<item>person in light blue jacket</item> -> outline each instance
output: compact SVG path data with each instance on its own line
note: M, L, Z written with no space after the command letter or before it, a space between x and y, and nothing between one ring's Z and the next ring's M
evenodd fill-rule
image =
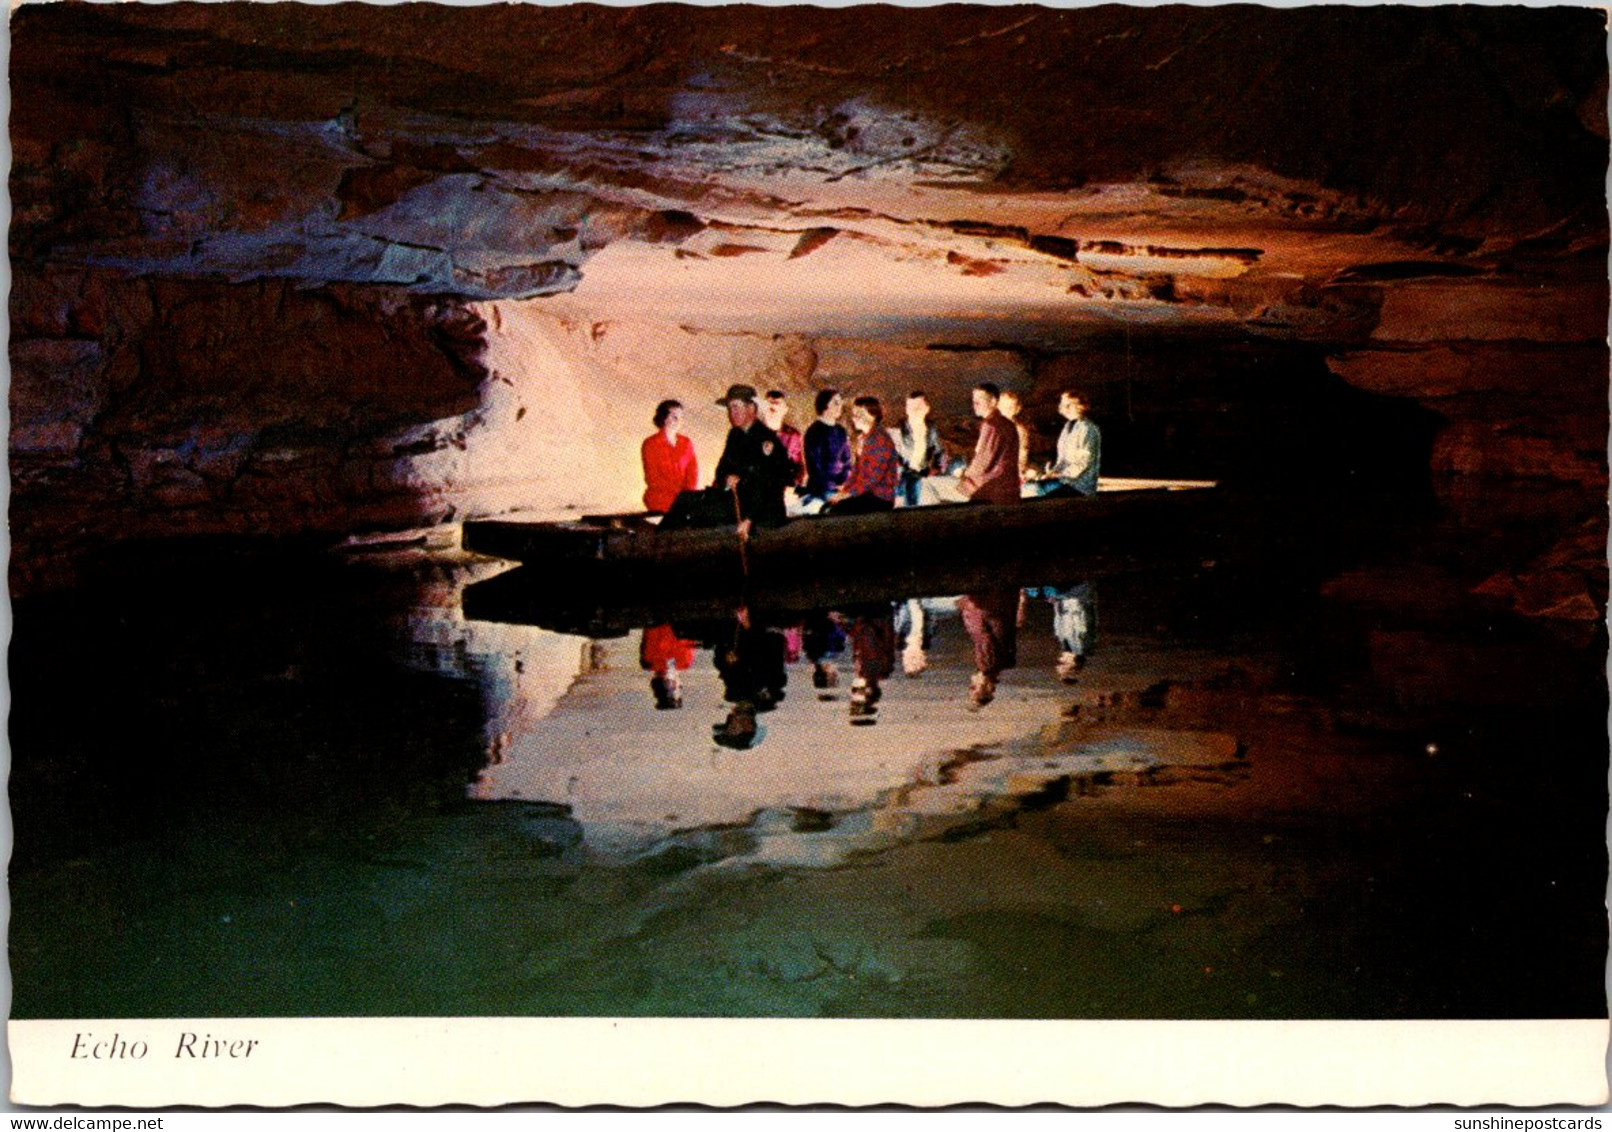
M1101 454L1101 432L1097 425L1086 417L1089 406L1083 395L1065 390L1060 396L1059 412L1066 422L1058 438L1055 459L1047 465L1044 476L1026 485L1037 496L1092 496L1098 489Z

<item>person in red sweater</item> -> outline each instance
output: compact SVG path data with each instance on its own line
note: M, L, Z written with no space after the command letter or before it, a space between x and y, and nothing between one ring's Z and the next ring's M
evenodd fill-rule
M901 465L893 440L882 424L882 405L876 397L862 396L853 401L852 420L857 436L854 444L855 460L850 477L839 491L829 497L829 512L835 514L854 514L893 509Z
M653 420L657 431L643 441L641 451L646 488L643 498L646 509L651 513L664 514L682 491L697 490L699 475L697 457L691 441L680 434L683 421L683 406L677 400L664 400L657 406Z

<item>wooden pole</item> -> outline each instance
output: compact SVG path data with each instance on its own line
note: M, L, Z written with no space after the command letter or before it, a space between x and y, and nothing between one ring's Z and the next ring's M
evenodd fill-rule
M742 529L743 519L742 510L736 484L731 484L729 489L733 500L736 522L741 528L738 533L739 547L742 574L747 580L749 576L746 541L746 535Z

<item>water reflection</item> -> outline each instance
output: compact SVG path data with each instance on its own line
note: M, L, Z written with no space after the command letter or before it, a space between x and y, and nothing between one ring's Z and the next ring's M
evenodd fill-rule
M670 624L650 626L643 631L640 652L640 665L652 673L650 684L653 702L656 710L675 710L682 706L681 674L693 664L695 642L682 639Z
M1061 681L1072 684L1076 682L1091 650L1095 647L1097 630L1097 598L1094 583L1087 581L1058 586L1032 587L1024 591L1024 600L1045 599L1051 603L1053 611L1053 635L1060 648L1056 671Z
M980 709L995 699L997 685L1004 671L1015 666L1017 658L1017 621L1020 595L1018 589L994 589L963 595L957 602L973 648L975 671L970 681L969 697L973 706Z
M1582 1016L1597 1009L1605 947L1600 864L1604 735L1599 708L1508 716L1464 706L1457 727L1372 691L1366 650L1330 647L1361 625L1261 605L1271 586L1229 592L1210 575L1037 573L840 579L831 587L682 598L519 594L492 564L422 559L320 570L292 586L290 570L127 589L52 611L22 604L14 636L12 954L18 1017L420 1014L824 1014L1017 1017ZM461 615L500 582L525 619ZM741 749L712 732L747 703L757 729ZM1558 751L1550 775L1519 775L1516 750ZM991 703L971 702L973 676L997 671Z
M1146 689L1168 686L1151 665L1144 683L1129 657L1100 685L1073 695L1065 654L1076 654L1082 667L1101 660L1095 653L1096 581L1066 580L1052 585L979 587L963 594L877 597L853 590L854 600L802 610L773 594L746 595L722 618L673 597L591 614L611 635L570 637L537 627L528 632L576 642L547 654L593 659L558 700L539 711L503 709L504 750L469 789L473 798L563 805L596 860L651 859L678 845L704 863L828 865L903 841L942 835L960 821L974 822L1084 789L1079 783L1152 782L1170 768L1239 770L1247 753L1236 737L1193 726L1160 727L1161 703L1148 701ZM654 681L678 680L679 702L696 707L694 716L644 704L617 658L635 651ZM1120 711L1126 696L1152 712ZM893 683L899 654L904 678Z
M746 750L761 740L762 734L756 715L774 710L784 697L787 678L785 667L786 641L778 628L755 622L746 606L735 611L732 628L724 628L712 646L715 664L723 685L723 699L733 706L725 719L713 728L713 737L718 744L737 750Z
M883 695L882 682L893 674L895 644L894 609L891 603L886 602L851 607L839 615L850 620L849 637L852 647L854 678L850 693L850 715L852 724L871 725L875 720L877 706Z

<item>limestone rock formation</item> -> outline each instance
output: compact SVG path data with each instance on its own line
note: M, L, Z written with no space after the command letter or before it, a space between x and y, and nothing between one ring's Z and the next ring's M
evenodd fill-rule
M1097 389L1097 415L1126 416L1130 459L1149 468L1189 462L1173 438L1200 436L1207 405L1236 423L1224 445L1263 445L1273 414L1233 380L1209 378L1192 404L1177 399L1180 367L1258 353L1261 391L1279 370L1419 405L1446 422L1428 458L1442 480L1555 483L1587 514L1606 490L1605 18L1591 9L1437 8L686 7L25 4L11 18L13 586L50 586L98 547L139 536L387 530L500 511L631 506L637 492L633 445L664 395L701 405L731 379L786 389L803 424L815 387L932 387L964 443L967 385L986 376L1021 390L1043 418L1070 377ZM713 463L720 420L697 419L695 437Z

